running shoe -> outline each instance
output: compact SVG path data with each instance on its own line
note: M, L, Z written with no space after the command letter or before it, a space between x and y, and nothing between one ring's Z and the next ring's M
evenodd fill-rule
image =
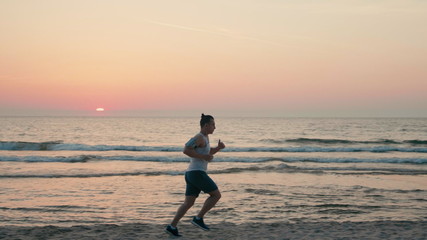
M208 231L211 229L206 225L204 223L203 218L197 219L197 217L193 217L192 221L190 222L194 225L206 231Z
M182 235L179 234L178 229L179 228L174 228L170 225L168 225L165 230L168 233L172 235L177 237L181 237Z

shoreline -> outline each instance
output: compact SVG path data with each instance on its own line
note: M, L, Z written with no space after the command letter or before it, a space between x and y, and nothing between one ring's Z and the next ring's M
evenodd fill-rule
M306 222L290 223L286 222L264 223L256 223L236 224L225 222L210 225L212 230L207 232L201 230L193 226L187 221L183 220L179 226L179 230L183 237L178 239L427 239L427 221L385 221L363 222ZM20 239L24 240L37 239L50 239L54 240L65 239L130 239L174 239L164 232L165 224L130 223L119 225L111 224L89 225L81 225L69 227L60 227L51 225L45 226L28 227L18 226L0 226L0 239Z

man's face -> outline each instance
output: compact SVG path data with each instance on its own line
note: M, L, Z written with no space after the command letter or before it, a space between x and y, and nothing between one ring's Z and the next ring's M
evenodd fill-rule
M216 121L212 120L207 124L205 125L208 132L208 133L212 134L216 128L215 126L215 122Z

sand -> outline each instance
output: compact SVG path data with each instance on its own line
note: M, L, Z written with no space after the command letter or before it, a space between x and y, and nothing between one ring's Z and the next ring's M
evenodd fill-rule
M226 240L231 239L421 239L427 239L427 221L416 222L402 221L377 221L375 222L346 222L342 223L334 222L290 223L267 223L260 224L252 223L237 225L225 222L220 224L211 225L211 231L207 232L201 230L188 223L181 222L180 227L180 232L184 235L181 239L222 239ZM0 239L20 239L24 240L29 239L68 239L72 240L97 239L119 239L123 240L144 239L173 239L177 237L172 237L165 233L163 225L136 223L132 224L114 225L110 224L81 226L63 227L54 226L34 227L0 226Z

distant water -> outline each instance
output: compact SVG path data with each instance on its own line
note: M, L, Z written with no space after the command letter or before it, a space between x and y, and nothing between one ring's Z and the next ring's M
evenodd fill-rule
M209 165L209 172L218 183L225 197L212 213L212 218L217 221L226 216L237 221L270 221L277 218L292 221L309 221L330 220L345 221L368 220L426 220L427 211L427 119L341 119L275 118L217 118L217 130L209 137L213 147L220 138L228 147ZM5 117L0 119L0 223L5 224L24 225L112 223L146 221L168 221L182 198L184 183L182 176L190 159L181 153L184 143L199 131L198 118L117 118Z

